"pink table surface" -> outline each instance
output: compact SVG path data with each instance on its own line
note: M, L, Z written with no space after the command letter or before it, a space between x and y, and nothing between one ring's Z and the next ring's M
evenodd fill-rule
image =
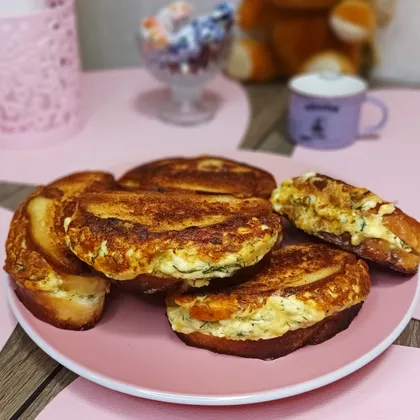
M420 104L420 90L380 90L372 92L386 103L390 109L390 120L379 137L375 139L360 139L353 145L345 149L326 151L308 149L300 146L296 147L293 154L293 158L311 163L340 174L344 177L350 174L360 185L368 188L389 201L397 200L398 204L405 212L420 221L420 195L416 181L420 162L420 117L418 111ZM365 105L362 116L362 125L371 123L376 120L378 116L375 108ZM420 303L413 317L420 320Z
M6 285L3 281L0 287L0 351L2 350L17 324L17 321L12 313L12 312L7 301L6 290ZM5 258L5 251L4 246L8 232L13 213L0 207L0 242L1 246L0 251L0 269L2 269Z
M168 94L144 69L119 70L88 73L83 75L83 84L87 118L87 122L82 131L70 139L46 146L31 149L25 148L15 150L2 148L0 143L0 180L28 183L44 183L71 171L107 168L124 161L133 160L146 151L159 151L181 155L185 150L202 150L209 146L213 148L234 149L240 144L248 125L250 109L245 90L240 85L222 76L217 76L207 88L221 99L221 106L213 121L199 126L191 127L179 127L163 123L155 117L156 100Z
M231 407L201 407L174 405L137 398L106 389L83 379L79 378L57 396L38 417L38 420L71 420L75 419L128 420L140 419L145 420L219 420L223 419L236 420L253 420L257 419L274 420L393 420L401 419L414 420L419 419L418 400L418 386L420 374L420 350L394 345L380 357L363 369L340 381L315 391L295 397L269 403Z

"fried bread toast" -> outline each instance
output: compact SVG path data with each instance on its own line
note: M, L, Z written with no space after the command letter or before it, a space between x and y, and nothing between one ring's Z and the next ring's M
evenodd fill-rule
M347 328L360 309L370 290L370 276L366 263L351 253L322 244L299 244L286 246L272 252L272 257L267 267L246 282L210 293L191 292L170 294L167 299L167 315L172 328L184 342L192 346L203 348L216 352L251 358L272 359L284 356L305 345L321 343Z
M269 201L258 198L241 199L232 196L202 195L173 192L160 193L153 191L106 191L98 193L86 194L80 199L74 215L66 220L67 244L77 257L111 279L123 281L131 280L144 281L161 279L166 288L170 285L169 279L176 283L182 280L194 287L206 286L212 278L229 278L239 270L257 264L272 248L281 234L280 217L273 212ZM152 289L160 289L155 282Z
M214 194L229 194L244 197L259 197L268 199L276 185L275 181L272 175L265 171L255 167L216 156L201 156L193 158L175 158L156 161L137 167L124 174L118 182L122 188L134 190L183 191Z
M84 172L70 175L60 179L46 186L41 186L22 203L13 218L6 244L6 262L4 268L16 282L16 294L25 306L37 317L60 328L71 329L86 329L92 327L101 315L106 291L110 281L91 274L88 266L76 258L66 247L63 224L66 217L73 213L79 196L88 191L99 191L116 186L112 175L100 172Z
M271 200L276 211L287 218L300 229L347 250L355 253L361 257L400 272L408 274L413 274L417 271L420 260L420 223L389 202L383 200L367 189L359 188L321 174L313 173L308 173L298 177L284 181L278 188L273 191Z

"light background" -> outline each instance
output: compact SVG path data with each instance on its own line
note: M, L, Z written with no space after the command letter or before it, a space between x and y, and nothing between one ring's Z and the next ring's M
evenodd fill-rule
M140 61L137 52L134 40L135 32L138 28L141 17L154 13L160 7L168 4L171 0L77 0L78 23L81 42L81 52L84 68L89 69L114 68L138 66ZM210 10L220 0L188 0L200 13ZM233 0L232 3L236 4L240 0ZM14 1L12 0L0 0L1 1Z
M169 0L77 0L77 7L81 45L81 52L84 68L93 69L127 67L138 66L140 62L134 40L134 34L142 17L152 13L160 6L167 4ZM391 24L385 31L378 34L378 41L382 58L376 73L376 78L393 80L403 82L420 82L420 0L397 0L395 16ZM192 0L191 2L200 12L210 9L219 0ZM233 0L235 4L241 0Z
M382 58L376 73L376 78L394 80L400 82L405 82L420 83L420 0L397 0L394 19L386 30L379 34L378 39L379 46Z

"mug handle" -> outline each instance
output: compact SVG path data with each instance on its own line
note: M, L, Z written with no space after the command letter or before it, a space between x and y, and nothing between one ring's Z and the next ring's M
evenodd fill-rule
M380 119L376 124L363 128L359 129L359 136L367 136L375 134L384 127L388 120L389 116L389 110L387 105L381 100L372 95L368 95L365 100L365 103L371 103L381 109L382 115Z

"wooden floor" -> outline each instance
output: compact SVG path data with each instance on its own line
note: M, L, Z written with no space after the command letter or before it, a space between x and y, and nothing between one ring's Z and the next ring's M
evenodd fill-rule
M0 355L0 420L17 419L34 419L50 400L78 376L61 366L36 346L20 327L18 326ZM287 141L284 131L284 123L287 100L287 93L284 85L274 84L270 84L262 86L247 86L252 108L252 120L242 147L246 149L261 150L288 155L292 152L293 146ZM33 190L33 186L4 183L0 183L0 206L15 210L19 203ZM407 346L420 347L420 322L412 320L409 325L396 342Z

